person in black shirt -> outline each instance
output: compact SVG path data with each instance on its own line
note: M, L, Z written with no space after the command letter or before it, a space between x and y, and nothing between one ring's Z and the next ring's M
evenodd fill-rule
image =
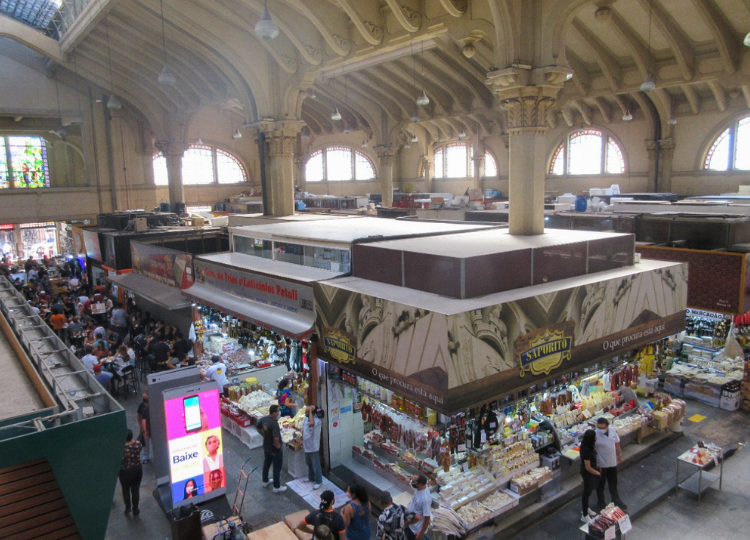
M590 429L584 433L580 446L581 469L581 474L583 481L582 504L582 521L587 522L589 515L589 497L598 484L600 479L601 474L598 468L597 454L595 446L596 436L596 430Z
M280 477L283 460L281 436L278 420L280 416L280 410L278 405L275 404L270 406L269 415L262 418L259 423L257 429L263 436L264 463L262 469L262 486L267 489L272 483L274 487L273 492L279 493L287 490L287 486L281 486L280 481ZM273 480L269 482L269 470L273 464Z
M321 493L319 510L310 512L296 527L303 532L312 533L312 540L324 540L327 538L333 538L337 540L345 540L345 523L343 517L338 513L333 510L335 502L334 492L326 490Z
M154 359L155 371L161 371L168 369L167 365L170 355L170 346L165 341L165 337L162 335L157 335L156 339L156 343L152 345L151 350Z
M142 396L142 402L138 405L137 412L137 418L140 431L139 438L143 446L141 457L142 463L148 463L150 459L151 449L151 428L149 402L148 392L144 392Z
M175 334L175 341L172 347L172 355L180 360L185 354L188 354L192 348L192 343L187 340L185 340L181 332L177 331Z

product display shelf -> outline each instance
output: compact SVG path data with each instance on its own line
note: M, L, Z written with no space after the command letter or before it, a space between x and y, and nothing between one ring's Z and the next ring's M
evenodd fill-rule
M396 456L384 450L377 445L366 440L365 443L365 448L371 451L383 459L396 464L403 469L414 474L425 474L429 476L429 473L419 470L416 466L405 461L400 456ZM425 456L413 450L413 454L420 459L430 459ZM437 464L433 467L437 469ZM411 449L405 449L411 452Z
M378 475L384 478L389 482L401 490L413 494L415 490L407 483L402 481L384 469L380 469L373 463L365 457L358 454L352 449L352 458L355 462L363 465ZM429 491L434 492L436 488L432 487Z
M351 387L364 396L366 396L375 401L382 406L388 408L394 414L405 416L415 421L428 428L433 429L441 433L445 432L446 425L441 423L437 423L434 425L429 424L427 421L414 417L406 412L397 409L383 401L382 400L381 396L377 396L364 391L349 383L341 380L342 383Z
M524 474L536 468L540 467L540 461L527 464L519 469L513 472L513 474L504 477L496 478L497 485L507 487L511 480L517 476Z

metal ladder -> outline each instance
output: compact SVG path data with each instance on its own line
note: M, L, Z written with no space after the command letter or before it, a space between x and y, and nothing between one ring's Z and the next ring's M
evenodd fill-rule
M251 474L258 469L258 465L249 470L246 469L249 463L252 458L248 458L241 466L237 489L235 493L235 497L232 506L233 515L235 515L241 518L241 513L244 503L245 496L250 477ZM237 504L239 498L239 505Z

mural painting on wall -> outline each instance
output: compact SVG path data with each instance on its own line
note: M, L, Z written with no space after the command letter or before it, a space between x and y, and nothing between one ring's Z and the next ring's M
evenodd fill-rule
M687 290L687 266L680 264L591 284L563 289L550 293L448 315L344 289L327 282L315 283L316 331L321 338L319 356L445 413L452 413L556 375L635 348L680 331L684 326Z
M191 254L138 242L131 242L131 251L133 272L140 274L162 283L179 288L187 288L192 282L193 260Z

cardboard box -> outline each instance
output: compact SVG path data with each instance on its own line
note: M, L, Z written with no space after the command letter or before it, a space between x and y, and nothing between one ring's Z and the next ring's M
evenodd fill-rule
M228 525L227 527L228 520L234 522L237 526L241 525L241 520L236 516L232 516L227 520L223 520L202 527L202 531L204 540L213 540L218 535L218 540L222 539L221 534L228 531ZM230 534L226 534L227 539Z
M731 411L737 410L740 408L741 398L737 397L722 397L720 401L720 408L724 410Z

